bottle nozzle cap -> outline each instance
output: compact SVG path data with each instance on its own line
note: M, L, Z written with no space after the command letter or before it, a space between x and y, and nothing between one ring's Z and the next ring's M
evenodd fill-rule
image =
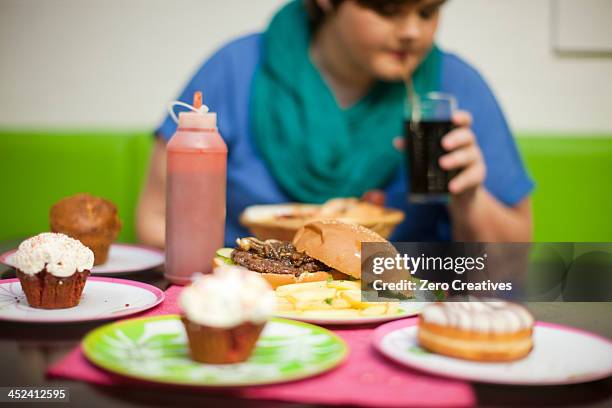
M216 128L216 113L210 112L207 106L203 104L202 91L195 91L193 98L193 105L178 101L171 102L168 106L168 111L176 123L181 127L208 128ZM190 110L187 112L181 112L177 117L174 111L174 106L181 106Z
M193 102L193 107L198 110L202 107L202 93L201 91L197 91L194 93Z

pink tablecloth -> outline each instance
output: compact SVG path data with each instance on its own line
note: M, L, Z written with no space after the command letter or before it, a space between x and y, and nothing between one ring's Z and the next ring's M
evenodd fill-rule
M382 357L371 345L373 328L359 328L333 329L337 334L345 340L350 349L349 357L342 365L327 373L312 378L283 384L262 386L228 390L227 394L235 397L268 400L277 400L303 403L384 407L409 407L472 406L475 401L473 391L469 383L432 376L399 366ZM148 383L137 382L102 370L89 363L78 346L63 359L49 368L48 377L78 380L100 385L127 385L131 384L147 387ZM141 316L148 316L178 313L177 297L182 287L172 286L166 292L165 302Z

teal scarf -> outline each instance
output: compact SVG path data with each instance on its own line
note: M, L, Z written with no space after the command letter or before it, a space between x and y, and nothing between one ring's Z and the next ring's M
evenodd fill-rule
M301 1L297 0L289 3L275 15L263 37L262 59L254 77L250 109L252 131L258 148L272 174L284 191L296 202L320 203L334 197L359 197L368 190L383 187L396 171L403 157L392 145L393 138L402 134L402 125L405 88L403 83L378 82L359 102L347 109L339 107L334 96L309 58L310 31L307 14ZM435 46L413 75L414 88L421 95L438 89L441 53Z

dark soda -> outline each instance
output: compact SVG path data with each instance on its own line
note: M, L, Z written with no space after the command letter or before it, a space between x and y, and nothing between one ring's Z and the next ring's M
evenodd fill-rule
M406 151L409 167L410 187L411 199L418 201L430 198L445 197L448 193L448 182L458 171L447 171L440 168L438 161L441 156L448 152L441 145L442 137L450 132L454 126L451 121L440 121L424 120L419 122L405 121Z

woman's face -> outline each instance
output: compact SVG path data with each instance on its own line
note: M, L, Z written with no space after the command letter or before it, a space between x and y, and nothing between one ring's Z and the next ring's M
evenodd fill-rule
M377 79L388 80L399 80L412 73L427 54L432 47L439 19L439 9L445 0L418 0L410 2L398 10L389 10L389 14L375 11L350 0L342 2L326 21L331 35L335 36L343 56L347 63Z

